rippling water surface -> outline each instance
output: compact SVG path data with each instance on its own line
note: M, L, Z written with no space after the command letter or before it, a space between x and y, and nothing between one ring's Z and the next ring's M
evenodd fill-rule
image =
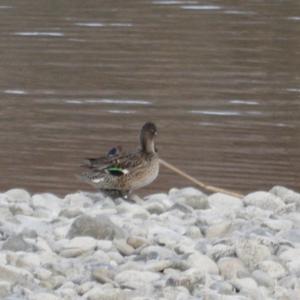
M122 144L131 149L137 145L137 134L144 121L151 120L156 122L160 130L158 145L160 156L199 179L213 185L244 192L259 189L267 189L278 183L300 190L300 155L300 5L298 0L282 1L249 1L237 0L219 1L183 0L55 1L11 1L0 2L0 144L1 190L19 186L34 192L48 191L62 194L90 187L77 181L73 174L80 172L79 166L82 158L100 154L115 144ZM143 192L166 191L173 186L187 186L188 182L162 168L159 179Z

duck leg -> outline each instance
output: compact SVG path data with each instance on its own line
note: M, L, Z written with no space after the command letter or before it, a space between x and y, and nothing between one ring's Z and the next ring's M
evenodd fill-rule
M136 194L131 191L129 191L127 197L127 199L126 200L137 204L141 204L143 201L143 199L141 198Z

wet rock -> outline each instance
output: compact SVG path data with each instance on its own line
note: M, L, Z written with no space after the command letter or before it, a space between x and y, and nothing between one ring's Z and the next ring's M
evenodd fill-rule
M94 217L84 215L75 219L75 220L72 224L70 229L68 233L68 237L71 238L79 236L88 236L93 237L96 239L101 239L105 240L106 239L111 240L115 238L124 238L124 234L123 230L114 224L107 216L101 215Z

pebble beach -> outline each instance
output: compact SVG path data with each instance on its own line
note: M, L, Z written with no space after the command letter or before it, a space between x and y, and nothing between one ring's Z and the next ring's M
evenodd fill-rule
M194 188L172 189L167 193L149 195L137 203L128 202L120 198L113 200L100 193L77 192L61 198L53 194L47 193L32 195L24 189L12 189L0 194L0 299L11 300L74 300L79 299L96 300L248 300L300 299L300 194L281 186L275 186L269 191L256 191L240 199L220 193L208 195Z

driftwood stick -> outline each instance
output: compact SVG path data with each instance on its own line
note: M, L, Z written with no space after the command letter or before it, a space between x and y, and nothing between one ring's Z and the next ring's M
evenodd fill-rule
M205 189L206 190L214 192L218 192L230 195L235 197L242 198L245 196L236 192L229 191L224 189L212 186L204 183L189 175L188 174L169 163L162 159L160 159L160 163L164 166L181 176L189 180L198 186Z

